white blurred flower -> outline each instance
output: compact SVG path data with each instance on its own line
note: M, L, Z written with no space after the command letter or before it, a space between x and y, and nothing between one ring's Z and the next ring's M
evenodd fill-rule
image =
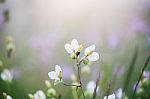
M115 96L114 92L113 94L108 96L108 99L116 99ZM107 99L107 96L105 96L104 99Z
M34 99L46 99L46 97L43 91L41 90L37 91L34 95Z
M66 43L65 46L65 50L71 55L75 56L77 53L78 52L80 52L83 48L83 46L81 45L79 45L78 41L75 39L74 38L71 42L71 44ZM77 54L77 56L78 56L78 55Z
M94 90L96 86L95 82L94 81L90 81L87 85L86 89L86 93L89 94L93 94ZM99 90L99 87L98 86L96 92L100 91Z
M50 79L54 79L56 83L57 82L63 81L62 80L62 70L60 66L58 65L55 66L55 71L52 71L48 73L48 77L49 75Z
M12 97L8 95L7 94L6 99L12 99Z
M12 73L7 69L4 69L2 73L1 74L1 79L5 81L10 82L12 81L13 77Z
M99 58L99 54L96 52L94 52L95 48L95 45L90 45L92 46L87 47L84 52L84 53L86 57L89 61L97 61Z
M122 99L123 97L123 95L122 88L119 88L116 93L116 99Z
M89 74L90 72L90 67L88 66L84 66L83 68L82 66L81 73L82 74Z

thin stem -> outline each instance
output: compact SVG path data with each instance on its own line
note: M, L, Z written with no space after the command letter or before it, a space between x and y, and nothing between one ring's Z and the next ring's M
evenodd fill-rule
M150 54L146 59L146 61L145 61L140 75L137 83L134 90L133 94L132 99L134 99L135 94L140 81L142 77L144 71L148 65L148 64L150 60Z
M111 81L108 83L107 94L107 95L106 99L108 99L109 93L110 93Z
M85 99L84 91L83 90L82 86L81 75L80 77L81 74L80 65L82 61L78 61L78 57L76 60L76 63L78 71L78 80L80 84L81 91L83 95L83 98Z
M68 86L80 87L81 85L69 84L67 84L63 82L63 85Z
M97 90L100 79L100 71L99 74L97 78L96 85L96 86L93 93L93 99L95 99L96 98Z

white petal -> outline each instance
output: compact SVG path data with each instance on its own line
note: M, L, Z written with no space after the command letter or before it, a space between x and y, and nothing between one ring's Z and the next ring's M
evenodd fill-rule
M65 44L65 49L69 54L73 53L73 50L70 44L66 43L68 44Z
M87 91L91 93L93 93L94 92L95 84L93 81L90 81L87 85Z
M54 71L52 71L48 73L48 75L50 78L51 79L59 80L57 73Z
M87 57L89 60L90 61L97 61L99 58L99 54L97 52L93 52L92 55L91 55Z
M116 97L117 99L121 99L123 95L122 90L123 89L119 88L116 93Z
M79 48L79 44L77 40L75 39L74 38L71 42L71 46L73 50L77 50Z
M12 99L12 97L8 95L7 95L6 99Z
M113 95L109 95L108 98L109 99L115 99L115 94L111 94ZM107 96L105 96L104 99L107 99Z
M58 65L55 66L55 71L57 74L58 76L61 70L62 71L61 67Z
M95 50L95 45L90 45L92 46L87 47L84 52L85 56L86 55L90 52Z
M43 91L41 90L37 91L34 95L34 98L37 99L46 99L46 97Z
M115 99L115 94L111 94L113 95L109 95L108 98L109 99Z

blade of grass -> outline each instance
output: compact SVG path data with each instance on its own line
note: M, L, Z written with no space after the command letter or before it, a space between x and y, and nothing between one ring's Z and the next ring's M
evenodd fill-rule
M138 82L136 84L132 97L132 99L134 99L135 94L140 81L142 77L144 71L148 65L148 64L150 60L150 53L149 55L146 59L146 61L145 61L143 66L141 70L141 73L138 79Z
M128 69L127 70L126 74L127 74L125 79L124 82L123 88L123 92L126 92L128 88L129 83L131 79L132 75L135 65L136 59L137 61L138 53L138 49L136 47L131 61Z

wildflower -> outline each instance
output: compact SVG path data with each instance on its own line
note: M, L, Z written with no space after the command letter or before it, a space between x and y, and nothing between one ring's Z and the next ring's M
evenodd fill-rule
M115 96L114 92L113 94L108 96L108 99L116 99ZM107 99L107 96L105 96L104 99Z
M96 52L94 52L95 48L95 45L90 45L92 46L87 47L84 52L86 58L90 61L97 61L99 58L99 54Z
M13 51L14 51L15 47L14 45L12 36L8 36L6 39L6 44L7 42L6 47L7 57L10 58Z
M55 83L63 81L62 80L62 70L60 66L58 65L55 66L55 71L52 71L48 73L48 77L49 75L50 79L54 79L55 81Z
M34 95L34 99L46 99L46 97L43 91L41 90L37 91Z
M49 89L51 87L51 83L47 80L45 80L45 84Z
M119 88L116 92L116 99L122 99L123 97L123 95L122 88Z
M96 86L95 82L94 81L90 81L87 85L86 90L86 94L92 95ZM99 87L98 86L96 92L100 91L99 90Z
M81 73L82 74L89 74L90 72L90 67L88 66L84 66L83 68L82 66Z
M83 48L83 46L81 45L79 45L78 41L75 39L74 38L71 42L71 44L66 43L65 46L66 51L70 54L72 59L76 59L77 57L80 53Z
M12 74L11 73L8 69L7 69L3 70L3 72L1 74L1 79L7 82L11 82L13 78Z
M150 80L150 72L148 71L144 71L143 76L145 78L149 80Z
M49 88L47 91L47 96L52 97L56 96L56 92L54 88Z
M12 97L8 95L7 94L6 99L12 99Z
M70 77L72 81L77 81L77 78L75 74L71 74L71 76Z

